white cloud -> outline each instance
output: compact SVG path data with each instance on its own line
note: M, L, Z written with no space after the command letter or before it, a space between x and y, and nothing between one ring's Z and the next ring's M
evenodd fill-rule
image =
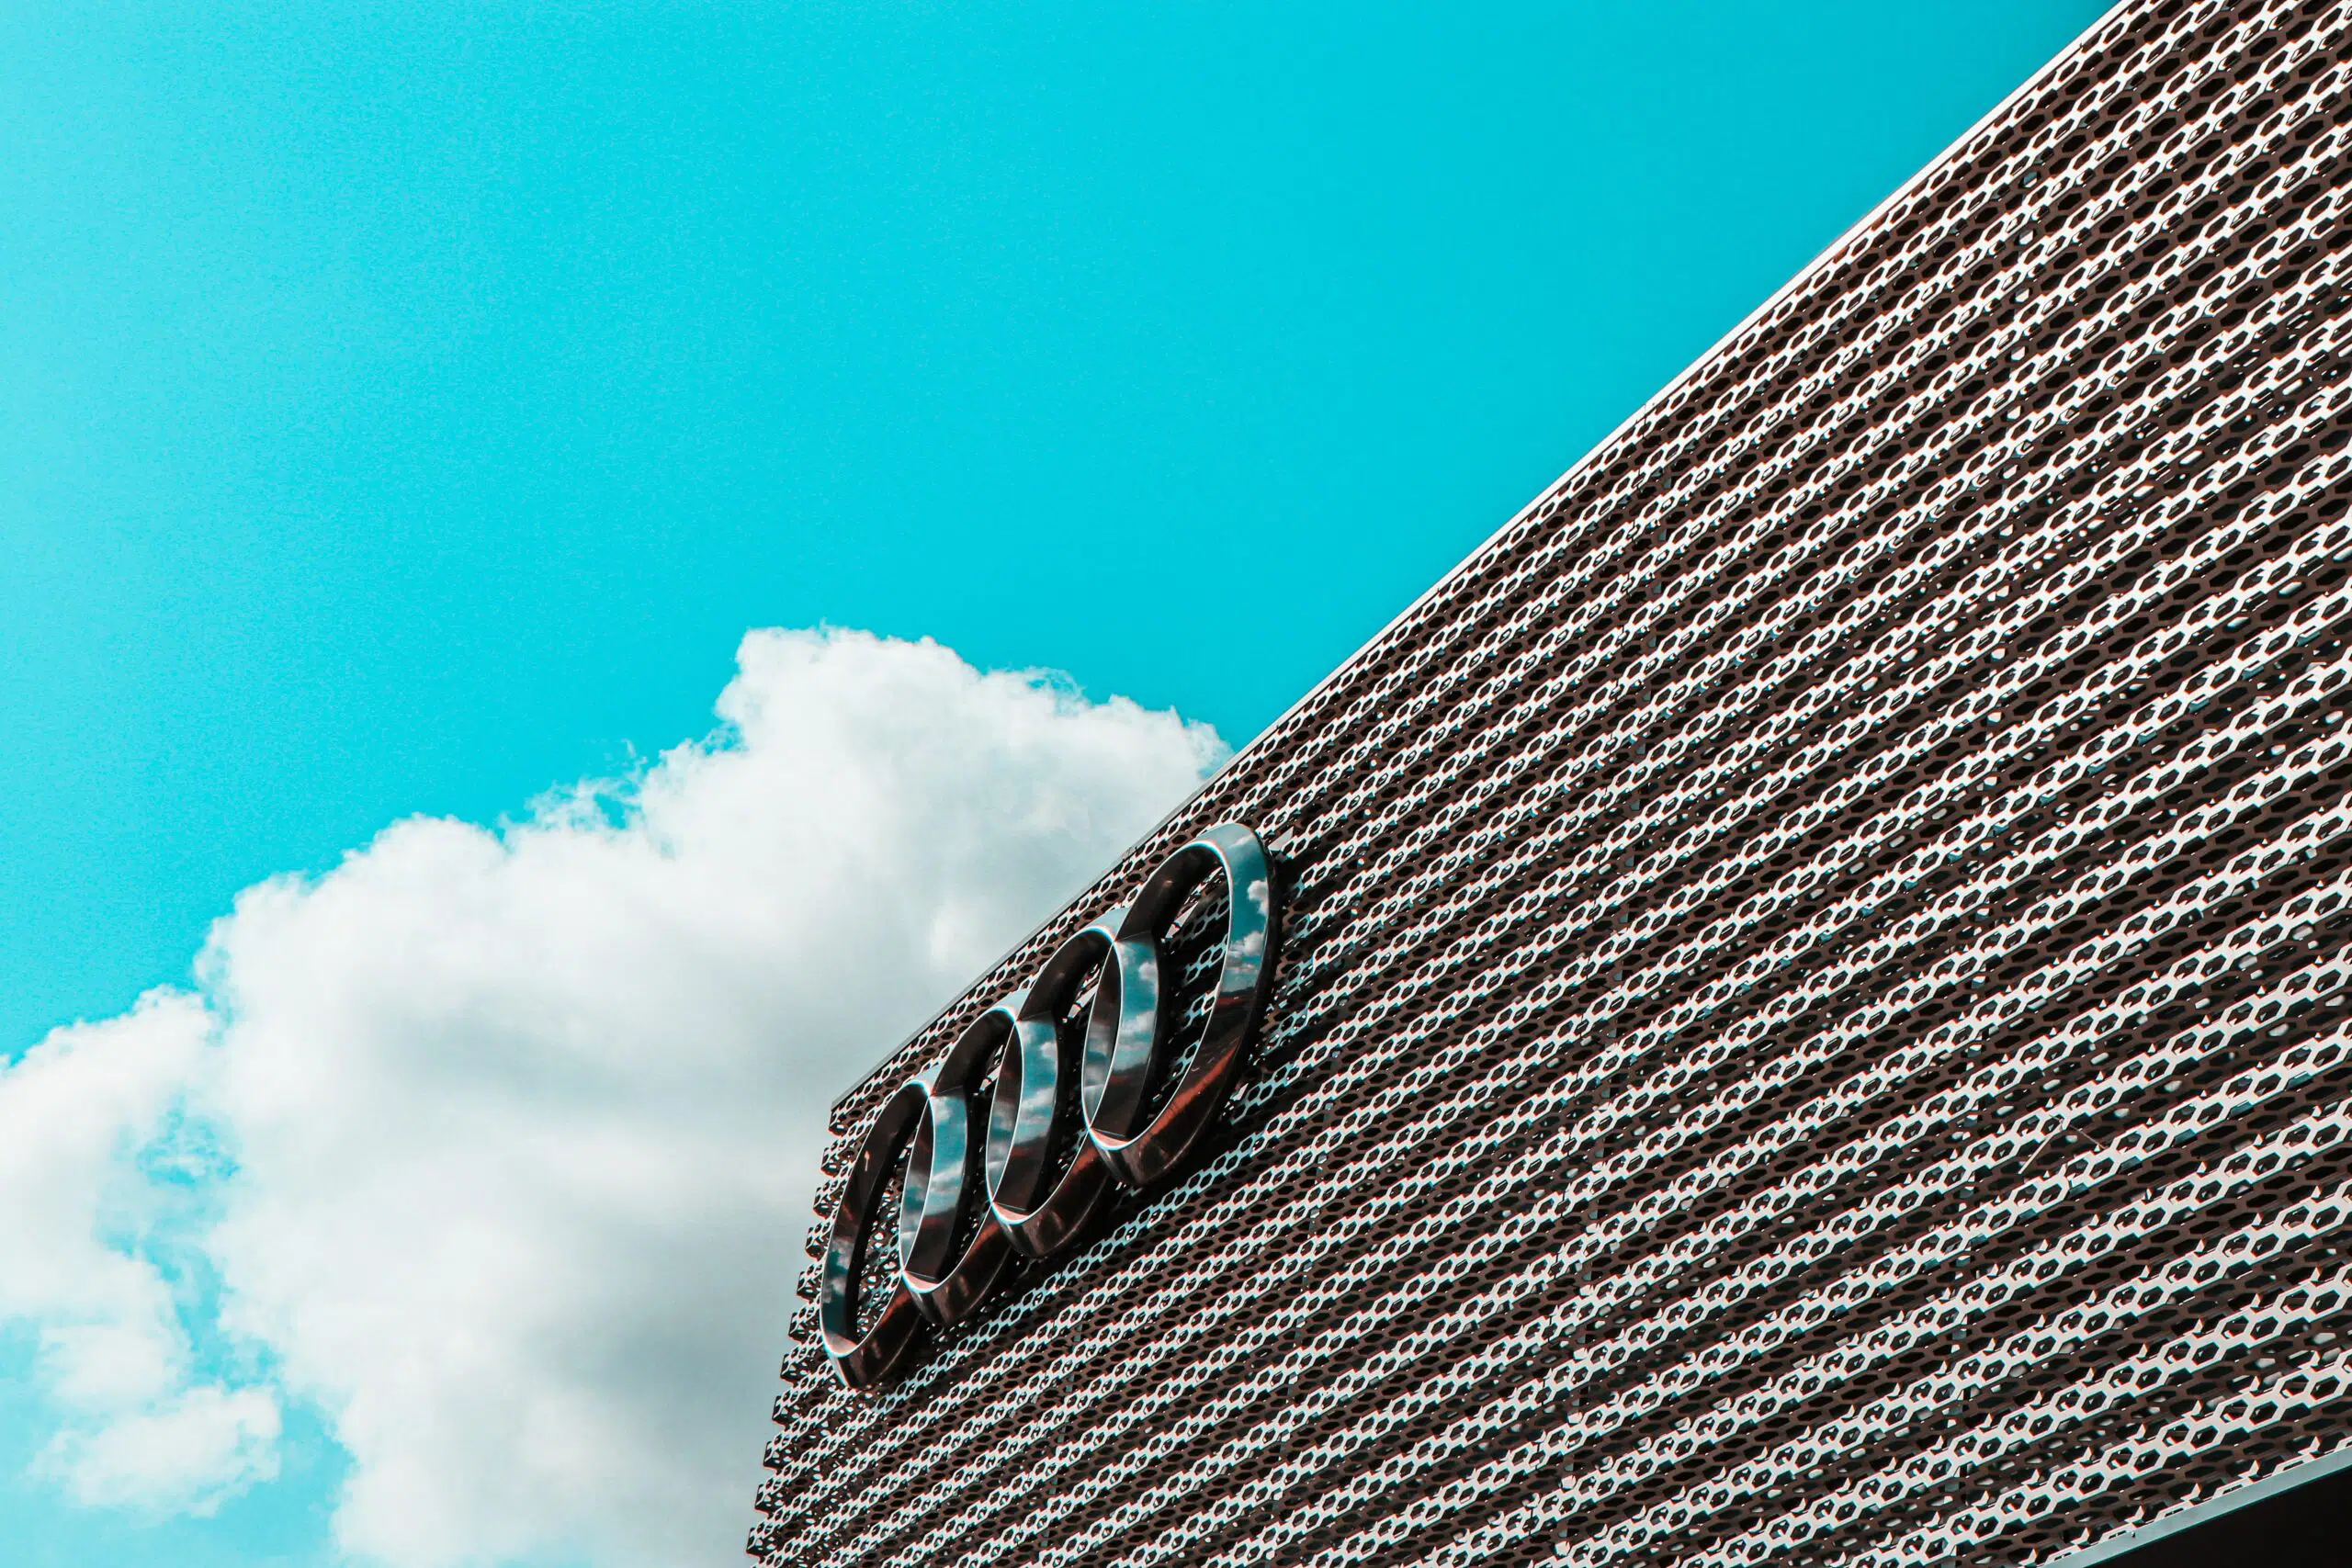
M44 1362L60 1397L75 1405L106 1405L142 1397L167 1382L178 1352L168 1292L157 1269L125 1243L144 1230L150 1204L129 1161L160 1133L202 1047L207 1024L201 1010L188 998L155 992L130 1013L106 1022L60 1030L0 1074L0 1314L31 1320L43 1327Z
M61 1439L52 1455L87 1497L125 1495L165 1448L213 1461L198 1500L264 1470L281 1393L321 1408L354 1461L336 1526L353 1551L413 1568L568 1554L609 1568L731 1559L743 1537L827 1104L843 1087L1193 787L1223 750L1206 728L1016 675L978 673L944 649L851 634L766 633L746 638L718 739L666 752L632 789L573 791L501 833L443 819L401 822L326 876L256 886L216 929L198 966L201 998L157 997L120 1021L56 1035L0 1082L0 1246L28 1247L46 1285L0 1295L0 1309L59 1334L54 1387L108 1384L80 1407L117 1415ZM171 1183L128 1178L183 1097L235 1165L197 1163L210 1216L189 1233L221 1285L219 1332L256 1349L270 1376L243 1388L194 1387L163 1277L108 1214L113 1191L135 1209ZM68 1105L53 1152L17 1153L6 1130ZM28 1221L22 1192L71 1190Z
M61 1030L0 1073L0 1316L36 1325L41 1382L65 1425L37 1462L80 1499L155 1511L209 1511L221 1497L275 1469L267 1449L278 1431L278 1407L267 1391L190 1387L190 1349L166 1276L153 1256L160 1235L184 1206L172 1183L154 1180L178 1131L183 1094L201 1061L209 1022L195 998L157 991L119 1019Z
M46 1449L36 1467L64 1476L75 1499L85 1505L209 1514L226 1498L277 1473L276 1442L281 1427L277 1399L264 1390L199 1386L183 1390L151 1407L118 1416L93 1430L62 1431Z

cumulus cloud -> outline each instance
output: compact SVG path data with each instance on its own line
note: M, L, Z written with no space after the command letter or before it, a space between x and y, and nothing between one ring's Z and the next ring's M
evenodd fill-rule
M209 1514L230 1496L277 1472L275 1445L281 1427L277 1400L266 1390L203 1385L178 1390L152 1406L121 1414L94 1429L62 1431L45 1450L36 1468L62 1475L76 1500L86 1505Z
M40 1377L64 1424L37 1462L81 1500L150 1510L208 1512L225 1496L274 1472L278 1406L266 1390L235 1391L191 1381L192 1351L159 1250L187 1203L187 1162L173 1157L183 1125L183 1094L202 1059L209 1027L204 1010L192 998L158 991L118 1020L61 1030L0 1073L0 1316L35 1326Z
M846 633L759 633L745 639L715 738L670 750L636 780L564 791L502 831L444 819L400 822L324 877L272 881L243 895L198 959L197 992L155 996L125 1018L54 1035L0 1080L0 1312L40 1325L66 1429L45 1459L93 1501L139 1496L170 1451L187 1468L179 1506L267 1474L282 1398L318 1408L354 1461L336 1528L351 1551L408 1568L566 1556L613 1568L728 1559L740 1550L829 1100L1194 786L1223 753L1207 728L1023 675L978 672L944 649ZM246 1349L251 1376L210 1384L188 1372L188 1306L172 1294L171 1235L219 1285L199 1332Z

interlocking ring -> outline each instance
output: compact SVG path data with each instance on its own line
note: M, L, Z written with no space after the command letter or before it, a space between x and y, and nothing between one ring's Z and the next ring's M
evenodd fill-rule
M961 1320L984 1297L1011 1257L1009 1243L990 1207L968 1201L979 1180L982 1141L974 1135L972 1093L1016 1025L1011 1010L1001 1003L984 1011L964 1030L941 1063L913 1081L923 1092L923 1110L915 1128L901 1191L899 1223L899 1280L926 1320L942 1327Z
M1100 963L1104 972L1086 1031L1091 1035L1102 985L1110 983L1116 960L1116 933L1108 920L1091 924L1063 942L1017 1003L1015 1031L999 1067L984 1156L987 1194L993 1216L1023 1256L1043 1260L1065 1249L1092 1216L1105 1190L1108 1172L1100 1151L1084 1133L1079 1093L1083 1065L1068 1059L1058 1021L1075 1001L1087 973ZM1051 1168L1057 1152L1068 1151L1060 1170Z
M825 1350L849 1386L871 1389L891 1377L926 1325L945 1327L969 1315L1003 1277L1012 1258L1051 1259L1081 1236L1114 1182L1139 1189L1162 1179L1186 1160L1231 1090L1263 1010L1279 926L1275 887L1263 845L1249 828L1230 822L1204 830L1155 867L1131 903L1072 934L1046 962L1028 988L1001 999L968 1023L939 1063L899 1087L876 1115L837 1207L820 1285L819 1319ZM1161 983L1162 946L1192 893L1220 874L1227 886L1227 925L1209 1014L1198 1045L1181 1065L1168 1057L1179 1032ZM888 1177L905 1156L896 1231L898 1268L889 1295L863 1334L857 1328L859 1278ZM1100 971L1081 1030L1063 1027L1090 972ZM983 1134L973 1111L992 1066Z
M842 1379L854 1387L870 1387L888 1378L896 1369L922 1326L919 1313L903 1280L896 1280L873 1323L861 1333L855 1323L870 1227L865 1222L922 1114L929 1097L928 1086L917 1079L902 1086L883 1104L852 1167L836 1215L820 1280L819 1312L820 1336L828 1356Z

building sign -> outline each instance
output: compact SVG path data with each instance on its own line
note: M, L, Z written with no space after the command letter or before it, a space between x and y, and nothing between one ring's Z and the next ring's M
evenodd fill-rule
M1071 1246L1114 1185L1144 1189L1179 1167L1229 1092L1262 1010L1280 924L1265 848L1248 827L1226 822L1179 847L1153 870L1132 902L1080 929L1051 955L1027 987L997 1000L963 1029L940 1062L899 1086L874 1118L838 1205L820 1288L820 1322L826 1355L850 1387L873 1388L891 1376L927 1325L948 1326L968 1316L988 1296L1014 1258L1048 1260ZM1162 952L1189 897L1214 877L1223 877L1227 915L1205 1029L1189 1057L1178 1060L1182 1034ZM884 1303L858 1326L870 1245L895 1197L897 1267ZM1080 1001L1091 976L1095 987L1080 1029L1058 1027Z

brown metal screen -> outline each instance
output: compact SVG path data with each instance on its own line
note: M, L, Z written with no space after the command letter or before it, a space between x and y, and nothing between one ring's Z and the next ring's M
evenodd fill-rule
M2352 17L2342 5L2124 5L1532 505L837 1109L833 1174L884 1093L1194 829L1230 817L1258 827L1293 885L1283 959L1262 1039L1216 1150L1189 1178L1126 1207L1091 1247L1019 1282L878 1396L836 1388L799 1311L752 1552L790 1564L1948 1563L2036 1562L2339 1444L2352 1429Z

